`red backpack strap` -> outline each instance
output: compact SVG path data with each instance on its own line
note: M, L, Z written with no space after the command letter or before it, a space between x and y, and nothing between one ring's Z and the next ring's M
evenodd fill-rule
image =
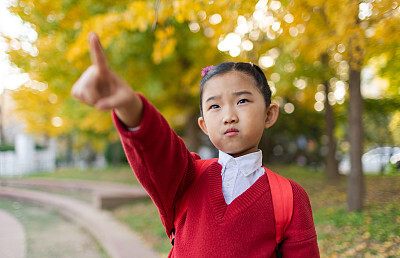
M170 235L171 244L173 245L174 243L175 234L175 230L177 226L179 221L180 221L187 210L188 206L188 199L192 190L193 187L198 180L202 174L207 168L209 166L214 162L218 160L218 158L215 158L211 159L203 159L195 160L196 168L196 174L195 178L193 182L189 187L186 192L177 203L175 207L174 227L171 232Z
M293 192L291 184L289 180L275 173L264 167L268 178L271 191L274 213L276 232L276 243L279 244L283 241L283 236L285 231L289 225L291 221L293 212Z

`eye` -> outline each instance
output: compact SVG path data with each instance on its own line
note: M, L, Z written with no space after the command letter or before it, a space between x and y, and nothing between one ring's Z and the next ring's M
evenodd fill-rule
M219 108L219 105L212 105L208 108L211 109L215 109Z
M242 99L238 101L238 104L243 104L248 102L250 101L246 99Z

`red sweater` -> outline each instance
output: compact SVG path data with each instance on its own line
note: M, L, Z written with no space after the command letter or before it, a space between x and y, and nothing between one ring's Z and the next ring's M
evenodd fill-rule
M266 175L261 176L252 186L230 204L226 204L222 192L221 165L214 161L206 170L197 182L189 199L187 212L176 228L175 244L170 253L169 257L275 257L275 232L274 219L271 195L268 180ZM196 171L195 161L199 156L188 151L183 142L174 132L160 113L146 99L141 96L144 104L144 114L139 130L133 132L126 130L113 113L115 124L120 134L126 155L131 166L138 179L147 191L158 208L161 220L168 235L173 228L174 210L175 204L193 181ZM285 240L281 247L284 257L319 257L318 245L313 221L311 208L307 194L297 183L290 181L293 188L293 215L291 223L285 233Z

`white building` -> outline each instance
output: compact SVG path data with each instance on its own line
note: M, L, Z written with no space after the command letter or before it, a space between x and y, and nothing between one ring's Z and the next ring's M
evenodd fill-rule
M19 176L31 173L40 172L51 171L55 170L56 148L55 140L51 140L47 148L43 150L36 150L34 141L32 137L24 133L23 128L24 127L23 123L18 120L14 112L14 103L11 97L10 90L4 90L0 97L1 112L0 120L2 133L5 140L3 144L14 145L16 150L12 151L0 151L0 176Z

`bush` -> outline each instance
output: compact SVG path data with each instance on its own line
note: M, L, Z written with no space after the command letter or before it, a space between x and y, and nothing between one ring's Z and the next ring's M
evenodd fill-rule
M15 146L11 145L0 145L0 151L5 151L3 152L8 151L15 151Z
M120 141L118 141L114 143L110 143L107 147L105 153L105 158L108 164L119 165L123 165L128 163L128 162L124 153L124 151L122 145Z

